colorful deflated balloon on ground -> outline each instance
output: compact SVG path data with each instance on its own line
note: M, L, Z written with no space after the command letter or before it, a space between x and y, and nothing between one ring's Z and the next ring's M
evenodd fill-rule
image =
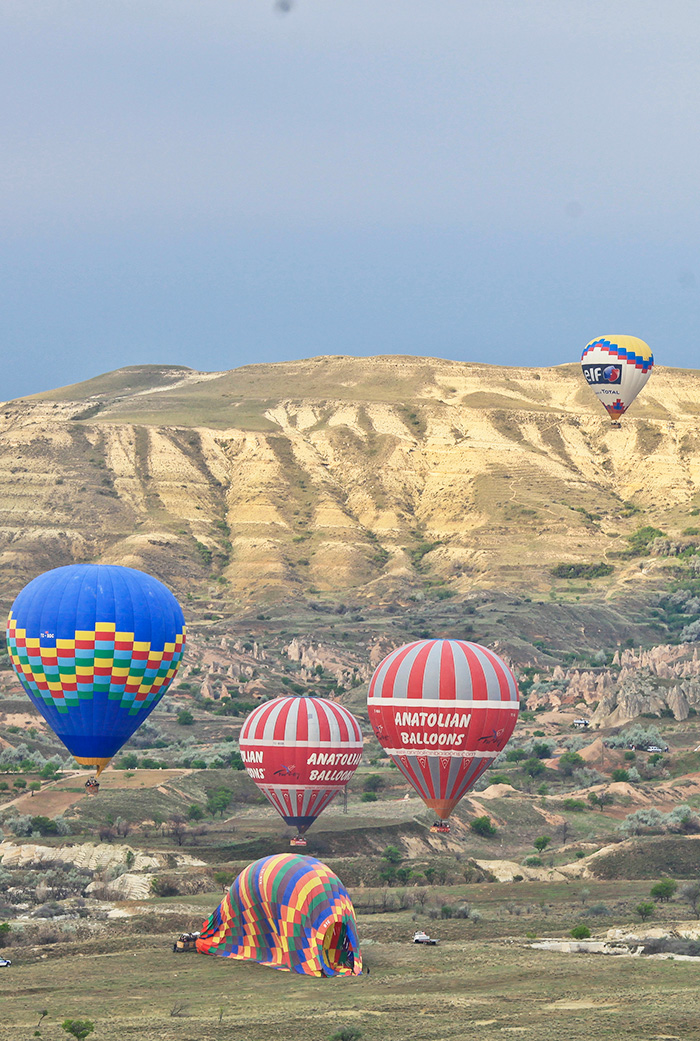
M370 681L368 703L370 722L382 747L439 819L435 830L448 831L447 819L454 807L490 765L509 740L516 723L519 709L519 693L511 671L498 655L482 646L458 640L435 639L419 641L399 647L381 662Z
M242 759L248 773L287 824L297 828L299 837L291 841L295 845L305 845L301 836L350 779L362 758L363 742L360 725L351 713L338 704L321 698L284 696L263 704L252 712L244 722L239 739Z
M645 342L635 337L622 335L618 336L609 335L592 340L584 349L581 360L583 372L587 382L608 412L614 423L624 414L649 379L654 362L651 350Z
M196 945L198 952L236 959L250 959L275 968L313 976L359 975L363 971L353 905L340 880L326 865L311 857L289 853L266 857L251 864L240 873L219 906L204 924Z
M128 738L141 725L170 686L182 657L185 640L184 615L175 597L159 580L139 571L121 566L84 564L61 567L38 576L19 593L11 609L7 625L7 645L12 665L33 704L79 763L96 765L99 773Z

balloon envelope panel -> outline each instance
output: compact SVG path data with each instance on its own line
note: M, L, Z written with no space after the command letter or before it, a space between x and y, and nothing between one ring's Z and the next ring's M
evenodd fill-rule
M13 666L28 696L72 754L83 762L104 764L144 721L171 684L183 653L185 640L184 616L176 598L160 581L144 573L120 566L87 564L62 567L38 576L21 591L10 610L7 628L8 649Z
M196 945L198 952L236 959L251 959L272 967L305 975L328 976L361 974L362 964L353 905L342 883L328 867L314 858L292 854L280 854L258 860L242 871L219 906L204 924Z
M640 339L632 336L616 336L610 335L591 341L583 351L581 362L584 375L589 385L613 419L619 418L627 410L650 377L654 362L653 355L648 345Z
M370 722L380 743L428 806L444 819L490 765L509 740L518 717L519 697L515 680L509 668L498 655L480 645L454 640L424 640L400 647L382 661L373 675L368 692L368 705Z
M288 825L295 826L302 834L350 779L362 757L363 741L360 726L354 716L339 704L320 698L285 696L263 704L248 716L242 727L239 741L243 762L248 773Z

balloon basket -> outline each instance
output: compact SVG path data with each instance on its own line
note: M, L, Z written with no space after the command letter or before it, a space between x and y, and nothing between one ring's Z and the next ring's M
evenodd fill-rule
M99 793L100 786L96 779L90 778L85 784L86 793L89 795L95 795Z
M290 840L290 847L306 847L307 843L305 839L301 837L295 837Z
M439 821L434 823L430 828L430 832L433 833L450 834L450 826L448 822Z

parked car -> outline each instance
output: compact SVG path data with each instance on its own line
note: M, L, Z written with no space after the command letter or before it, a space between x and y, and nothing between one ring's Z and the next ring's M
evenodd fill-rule
M417 944L429 945L433 946L438 944L438 941L429 937L424 931L421 930L414 933L413 942Z
M9 959L0 958L0 967L10 967L12 963Z

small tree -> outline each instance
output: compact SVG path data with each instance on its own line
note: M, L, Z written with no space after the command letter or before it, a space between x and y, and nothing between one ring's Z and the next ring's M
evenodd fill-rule
M696 917L700 918L700 882L694 881L682 885L679 891L679 898L689 905Z
M642 920L645 921L654 915L655 909L655 904L650 901L645 901L636 906L635 910Z
M628 771L622 768L619 768L612 771L611 777L613 782L629 782L629 776Z
M215 791L207 793L207 809L214 817L218 812L222 818L231 803L234 794L228 789L224 788L220 788Z
M170 822L170 831L179 848L183 844L187 834L187 829L185 819L180 815L173 815Z
M550 836L540 836L534 840L533 845L538 852L541 853L549 846L552 840Z
M2 923L0 926L0 948L10 945L11 939L11 926L7 923Z
M203 819L204 815L204 811L202 807L198 804L193 804L188 807L187 816L188 820L193 821L197 821Z
M591 806L599 808L601 812L604 810L605 806L612 804L614 802L614 798L612 794L604 791L598 793L594 792L589 792L587 798Z
M79 1020L65 1019L61 1025L63 1030L67 1033L80 1041L84 1041L94 1029L94 1024L89 1020Z
M667 902L675 895L678 885L676 881L672 879L664 879L653 886L650 891L650 896L655 900L662 902Z
M386 847L382 854L382 858L391 864L395 866L401 863L403 856L398 848L392 845Z
M482 837L491 838L497 833L497 829L487 814L470 821L470 829L476 834Z
M194 724L194 717L192 713L189 709L181 709L177 714L177 721L179 725L186 726L190 726Z
M35 781L30 782L29 787L33 797L33 794L41 789L41 782L35 780Z
M534 778L541 775L545 771L545 767L541 760L536 757L531 757L524 762L523 769L527 775Z
M363 791L369 793L376 793L385 787L385 780L378 774L371 774L365 778L363 785Z

